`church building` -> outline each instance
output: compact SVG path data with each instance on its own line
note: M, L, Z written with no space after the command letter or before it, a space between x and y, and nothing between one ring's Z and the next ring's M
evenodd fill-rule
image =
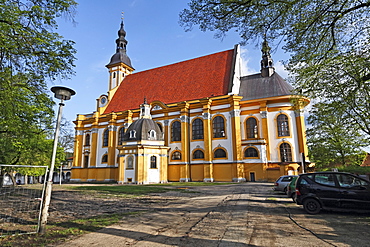
M131 61L126 52L127 42L123 23L121 23L116 42L116 52L106 66L109 72L108 91L96 100L96 111L85 115L79 114L74 122L76 131L74 155L71 181L115 181L119 183L135 183L142 184L178 181L204 181L208 182L219 181L274 181L281 175L298 174L307 158L307 150L303 109L309 103L309 99L292 94L294 89L275 71L268 44L265 40L262 45L261 73L246 76L241 74L241 61L239 44L232 49L161 67L135 73Z

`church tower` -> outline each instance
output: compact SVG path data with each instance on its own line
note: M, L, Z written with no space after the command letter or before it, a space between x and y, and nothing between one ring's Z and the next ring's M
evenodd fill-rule
M261 48L262 53L261 68L261 76L264 77L269 77L273 75L275 71L275 69L273 66L273 61L271 57L270 52L271 48L270 48L266 39L265 39L262 44L262 50Z
M126 48L128 41L125 39L126 33L124 29L124 24L122 20L120 28L118 32L118 39L116 39L116 52L111 58L110 63L106 65L109 71L108 95L108 101L112 98L115 92L122 81L125 77L133 72L134 68L132 67L130 58L126 55Z

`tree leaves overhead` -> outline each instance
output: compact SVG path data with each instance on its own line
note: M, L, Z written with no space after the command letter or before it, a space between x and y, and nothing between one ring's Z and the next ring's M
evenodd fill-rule
M56 19L60 17L68 18L72 20L75 12L76 2L72 0L0 0L0 127L0 163L7 164L47 164L46 156L50 157L51 143L48 139L53 131L52 121L54 117L53 107L54 103L47 93L47 82L69 78L73 73L75 48L73 48L74 42L69 40L64 40L62 36L55 32L57 25Z

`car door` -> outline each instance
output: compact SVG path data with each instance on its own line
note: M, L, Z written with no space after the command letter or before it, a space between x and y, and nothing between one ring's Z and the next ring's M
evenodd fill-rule
M312 189L317 198L319 198L323 204L324 207L338 207L340 204L340 190L335 180L334 174L330 173L317 173L313 178L313 179L315 183Z
M337 179L340 187L340 191L341 197L340 203L341 207L345 208L354 209L365 209L370 210L370 183L367 181L351 175L349 174L336 174Z

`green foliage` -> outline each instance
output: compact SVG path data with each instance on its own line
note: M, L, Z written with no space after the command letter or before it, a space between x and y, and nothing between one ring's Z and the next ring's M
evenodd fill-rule
M76 2L72 0L61 1L57 0L40 0L36 1L26 0L0 0L0 107L0 163L4 164L45 165L49 163L52 141L48 139L52 136L54 113L52 109L54 103L47 93L47 82L70 77L73 73L75 49L73 47L74 42L65 40L53 30L57 29L56 18L63 16L73 17Z
M370 1L352 0L325 0L321 1L303 0L298 1L294 0L281 1L271 0L254 1L250 0L192 0L189 4L189 8L182 11L180 15L180 24L187 30L191 30L194 25L198 25L202 31L216 31L216 37L223 37L229 31L238 31L242 39L241 44L256 40L264 36L270 41L277 40L279 44L284 43L283 49L291 55L287 68L295 75L294 83L299 93L311 98L315 98L327 103L336 102L346 117L352 121L352 125L370 136L370 40L369 36L370 28Z
M328 167L332 167L354 165L361 165L366 153L361 149L369 145L369 141L355 125L353 125L352 119L347 118L336 101L331 103L318 103L312 108L312 113L308 118L308 122L311 126L307 131L307 142L309 149L310 160L316 163L316 168L320 169Z

